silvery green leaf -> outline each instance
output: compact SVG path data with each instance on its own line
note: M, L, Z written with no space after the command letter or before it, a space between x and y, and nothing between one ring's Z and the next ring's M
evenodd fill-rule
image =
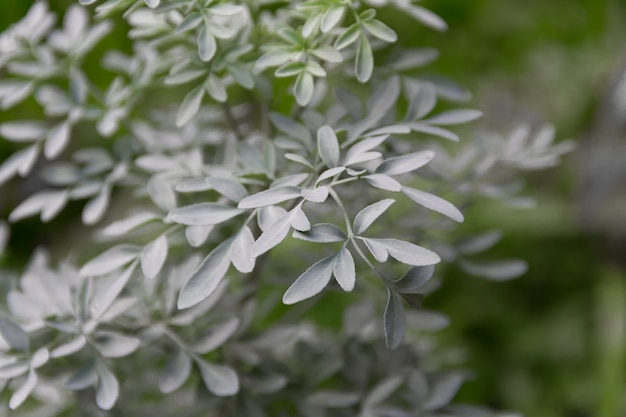
M17 142L29 142L37 140L43 137L48 129L47 127L40 122L29 120L27 121L11 122L7 122L0 124L0 136L10 141Z
M326 287L330 280L333 272L333 268L337 260L337 254L333 254L315 263L296 279L296 280L285 293L282 300L284 304L290 305L312 297L318 294Z
M16 378L28 372L30 368L28 364L24 363L8 363L0 366L0 379L6 380Z
M204 93L204 84L198 86L193 89L185 96L177 114L176 123L177 127L182 127L184 125L196 115L200 107Z
M349 157L347 157L344 163L345 166L356 165L382 158L382 153L378 152L365 152ZM359 175L361 174L356 174Z
M110 199L111 189L109 185L105 184L100 188L100 192L94 197L89 200L84 207L82 213L82 220L84 224L91 225L100 221L104 215L109 204Z
M204 335L191 346L191 349L195 352L201 354L205 354L214 350L221 346L231 337L235 334L240 324L240 319L233 317L212 328L211 331Z
M413 201L431 210L441 213L459 223L464 222L464 216L454 205L439 197L423 191L408 187L403 187L402 192Z
M377 87L373 94L367 99L367 112L370 118L376 122L382 118L397 102L400 95L400 78L396 76L391 76ZM374 135L377 133L370 132L369 135ZM366 129L373 127L373 125L369 125Z
M322 223L320 224L315 224L307 232L294 231L293 237L303 240L312 242L321 243L343 242L348 238L343 231L333 224Z
M306 398L306 402L315 406L327 408L345 408L354 406L359 402L361 395L356 392L334 391L318 391Z
M148 181L147 188L148 192L151 199L156 205L164 210L173 210L176 206L176 195L171 184L163 178L159 176L154 176Z
M44 222L48 221L57 214L65 205L67 201L67 193L64 189L60 191L43 191L33 195L25 200L10 213L9 218L10 222L15 222L41 212L41 217Z
M324 202L327 198L330 190L328 186L322 186L311 189L306 189L302 190L302 197L311 202L320 203Z
M251 89L255 86L255 81L248 65L228 65L227 68L228 73L231 75L238 84L247 89Z
M326 77L327 73L326 71L320 64L315 61L311 60L309 60L306 64L306 71L315 77L322 77L320 78Z
M303 72L305 68L305 63L300 61L293 62L289 62L283 65L276 69L274 73L275 76L280 78L285 77L290 77L295 76Z
M99 407L104 410L109 410L113 407L117 400L119 395L119 384L114 374L99 361L96 365L97 378L96 397L96 402Z
M346 155L346 161L347 161L359 155L369 151L377 147L389 138L389 134L384 134L382 135L372 136L362 140L351 146Z
M279 113L274 113L274 112L270 114L270 118L275 127L282 132L292 137L300 140L306 144L311 143L312 139L311 135L309 131L306 127L292 119L285 116Z
M429 265L427 266L415 266L410 268L399 280L391 282L395 291L402 293L409 293L407 294L415 293L431 279L434 273L434 266Z
M444 138L453 141L458 142L460 138L456 134L446 129L434 126L431 126L424 123L412 122L414 123L407 123L407 127L408 126L414 131Z
M181 21L175 29L173 33L178 34L183 33L196 27L202 22L202 17L199 12L191 12Z
M198 52L199 56L202 61L207 62L211 60L215 54L217 50L217 46L215 38L209 29L208 25L205 21L205 23L199 31L197 40L198 46Z
M175 73L167 76L163 82L167 85L177 85L186 83L193 80L197 79L206 74L206 69L198 69L196 70L186 70Z
M319 27L320 22L323 15L323 13L316 13L312 14L309 14L302 28L302 36L305 38L309 38Z
M248 190L242 185L238 182L234 180L227 178L220 178L214 177L209 180L214 189L219 193L230 200L236 203L240 202L243 198L248 196Z
M451 125L456 125L466 123L477 119L482 116L482 112L477 110L467 109L458 109L456 110L450 110L436 115L428 119L423 120L424 124L425 123L444 126Z
M79 335L70 341L54 348L50 353L50 358L59 358L67 356L82 350L83 347L86 346L87 341L84 335Z
M402 9L415 19L427 26L438 31L446 31L448 27L445 21L435 14L429 10L419 6L412 5L408 5L402 8Z
M429 399L423 406L425 410L437 410L449 404L458 391L462 384L464 379L462 375L458 373L447 373L445 374L441 374L434 376L430 382L430 388Z
M28 338L24 330L19 326L13 322L8 319L0 318L0 335L5 342L13 349L20 351L25 352L29 350L29 343Z
M385 42L392 43L397 42L397 34L390 28L382 22L375 19L362 22L363 27L371 34L375 37Z
M344 291L349 292L353 290L356 282L356 273L354 260L349 250L344 246L340 251L333 269L333 273L337 282Z
M177 223L192 226L203 226L219 224L224 222L243 213L243 210L217 203L199 203L177 208L170 211L167 216L167 220Z
M84 104L87 98L88 92L88 86L87 81L84 75L81 71L77 70L72 70L70 73L70 94L72 99L75 103L80 105Z
M314 90L314 80L313 75L308 72L302 71L296 78L293 89L293 93L299 106L306 106L311 100L313 96Z
M205 177L195 177L193 178L186 178L178 180L174 188L176 192L183 193L189 193L205 191L213 189L213 186L211 182L211 178Z
M177 305L179 309L185 309L193 306L201 302L213 293L226 274L231 263L230 256L231 244L233 239L231 238L223 242L212 251L185 282L179 294Z
M255 264L255 260L252 254L252 248L255 242L253 234L248 226L244 226L238 234L233 242L231 249L231 260L235 268L242 273L250 273L254 268Z
M0 167L0 185L4 183L18 173L23 176L27 175L32 169L39 154L39 146L36 144L21 150L13 154L4 161Z
M287 153L286 155L285 153L285 158L289 159L291 161L299 163L312 170L314 169L313 166L309 160L304 157L294 153Z
M50 197L48 201L41 211L41 221L45 223L53 219L65 206L68 200L68 194L67 190L62 190L51 193Z
M305 214L302 209L302 204L297 205L292 211L291 220L291 226L296 230L301 232L305 232L310 230L311 226L310 222Z
M384 314L384 329L386 345L389 349L396 349L401 343L405 334L406 320L405 313L401 298L398 294L388 288L388 299Z
M376 168L376 173L381 173L390 176L398 175L410 172L422 167L432 160L436 154L433 151L427 150L390 158L386 160Z
M343 57L340 52L336 49L330 46L326 45L321 45L310 51L312 55L324 61L331 63L338 63L343 61Z
M239 380L237 375L234 370L226 366L212 364L202 360L196 360L203 380L208 390L214 394L221 397L235 395L239 390Z
M364 83L368 81L372 74L374 66L373 52L367 38L361 33L359 38L359 42L355 60L355 72L358 82Z
M362 233L368 229L378 217L379 217L396 201L392 199L385 199L366 207L359 212L355 217L353 225L354 233L358 235Z
M436 104L437 100L436 90L431 83L421 83L418 87L416 92L410 98L409 106L404 120L416 120L420 119L432 111Z
M404 381L402 377L398 376L392 376L378 383L375 387L371 389L364 401L364 408L372 408L382 403L388 399L394 392L398 390Z
M402 125L396 124L392 125L386 126L369 131L365 134L368 136L374 136L388 134L406 134L411 132L409 127Z
M386 66L391 69L397 71L404 71L422 67L427 65L436 60L439 56L439 51L433 48L421 48L419 49L404 49L398 54L394 54L390 55Z
M207 239L211 232L212 232L214 228L213 224L208 226L190 226L186 227L185 232L185 236L190 246L194 247L198 247L202 245Z
M238 205L238 209L248 209L274 205L286 201L301 197L301 188L294 186L285 186L283 187L271 188L246 197L241 200Z
M336 176L344 172L347 169L343 166L337 166L339 167L330 168L325 171L322 172L316 181L316 185L322 182L323 181Z
M211 13L223 16L232 16L240 13L245 11L245 7L241 5L232 4L228 3L219 3L214 5L210 9Z
M192 362L190 356L180 349L177 349L175 353L169 356L160 374L158 383L160 391L165 394L171 393L177 390L187 381L192 369Z
M137 338L124 335L120 333L106 331L98 331L93 338L93 346L99 351L102 356L109 358L118 358L126 356L134 352L140 345L140 340Z
M390 255L395 259L403 263L415 266L421 266L432 265L440 262L441 260L437 254L429 250L409 242L391 238L378 238L376 239L366 239L369 241L374 241L383 245Z
M276 48L267 52L258 59L255 64L255 69L262 70L269 67L279 66L296 59L300 54L289 49Z
M358 23L355 23L348 27L336 40L334 44L334 47L339 50L343 49L350 45L359 39L359 36L361 32Z
M11 108L21 102L32 93L36 85L35 81L22 82L16 81L11 81L0 84L0 109L6 110Z
M385 246L373 239L367 238L361 238L370 252L374 257L377 261L383 263L387 261L389 254Z
M329 7L324 13L321 19L320 25L320 29L322 33L327 33L339 24L344 17L345 7L343 4L334 4Z
M222 80L213 73L210 73L207 79L204 84L205 88L207 92L211 97L217 101L222 103L227 100L227 95L226 88Z
M121 244L113 247L102 253L85 264L80 270L80 274L84 276L100 276L108 274L129 263L136 259L139 255L139 247L125 244Z
M162 0L144 0L145 4L149 7L153 9L157 8L160 5L161 1Z
M276 148L272 141L265 141L262 148L263 162L264 167L268 177L273 179L276 169Z
M468 273L475 276L495 281L505 281L513 279L525 274L528 269L527 263L521 260L516 260L505 260L486 262L477 262L464 260L460 261L460 266Z
M95 364L93 360L91 360L88 362L77 371L68 380L64 385L66 389L71 391L82 390L87 388L96 384L98 377Z
M464 255L471 255L483 252L491 248L501 240L503 236L502 230L493 230L481 234L469 237L460 241L455 245L458 252Z
M154 278L160 272L167 257L168 251L168 242L165 234L162 234L156 239L145 246L140 255L141 267L142 271L147 278Z
M308 178L310 174L304 173L297 174L289 175L277 179L271 184L270 188L275 188L285 186L298 186L304 182Z
M138 212L127 218L113 222L102 230L102 234L106 236L119 236L124 235L144 224L160 218L160 216L152 212Z
M383 174L371 174L364 177L368 183L374 187L388 191L394 192L398 192L402 190L402 185L397 181L391 177L387 175Z
M15 390L9 401L9 409L14 410L20 406L26 400L33 390L38 380L37 376L34 370L30 369L27 377L22 383L17 390Z
M262 208L258 211L257 218L259 227L263 233L270 228L274 223L287 214L287 211L281 207L275 206L267 206Z
M324 163L330 168L336 167L339 163L340 155L340 146L336 135L331 127L324 125L317 132L318 152Z
M89 304L89 313L92 318L97 319L103 316L111 306L125 287L132 275L137 265L137 262L133 262L130 266L125 269L121 274L108 277L105 282L93 296Z

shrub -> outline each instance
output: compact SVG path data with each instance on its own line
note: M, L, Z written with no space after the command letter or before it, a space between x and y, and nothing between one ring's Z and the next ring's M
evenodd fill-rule
M0 36L0 105L5 109L39 103L42 117L3 121L0 134L16 151L0 165L0 183L39 174L49 186L36 190L8 214L9 223L38 215L43 223L51 222L71 201L83 201L81 222L96 229L57 238L69 246L69 255L60 258L38 248L22 275L9 279L4 317L0 318L0 406L48 415L89 415L112 409L111 415L331 416L489 415L475 407L448 405L468 373L443 367L431 331L447 325L444 314L421 309L422 298L438 287L434 264L457 264L468 273L501 282L524 274L527 265L521 260L487 260L479 255L500 241L498 230L472 235L453 226L464 221L461 209L483 199L498 199L510 205L528 205L529 200L519 196L519 171L552 167L571 146L566 142L553 145L554 130L522 127L505 136L484 132L462 143L450 127L478 119L480 111L456 107L469 99L467 92L446 80L421 76L423 67L438 57L430 48L396 47L397 32L377 17L400 12L436 30L446 30L445 22L426 9L403 0L216 1L208 0L101 0L84 0L68 9L60 25L45 2L36 2L24 18ZM97 44L115 28L128 31L133 53L107 50L101 64L108 72L91 74L87 64ZM0 222L0 249L8 242L9 225Z

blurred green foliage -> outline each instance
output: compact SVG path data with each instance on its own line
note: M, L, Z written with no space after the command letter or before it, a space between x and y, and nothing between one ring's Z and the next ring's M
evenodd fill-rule
M530 417L618 417L626 415L626 282L623 272L606 256L601 237L592 238L582 233L577 216L576 184L579 180L575 157L569 157L567 165L530 179L529 195L539 195L539 208L521 213L488 204L472 208L466 215L465 227L477 230L499 227L505 231L505 240L492 251L494 258L515 256L529 261L530 273L517 281L499 284L469 277L459 270L445 270L443 289L426 299L425 306L445 312L451 317L452 326L442 333L442 345L464 347L465 365L476 372L475 381L465 385L460 394L461 401L520 411ZM580 137L590 128L602 97L626 57L626 1L591 0L424 0L423 4L446 19L451 29L445 35L426 30L402 15L393 16L401 30L399 39L414 46L431 46L440 50L441 58L425 70L451 78L474 92L476 107L486 109L485 124L496 127L512 127L517 114L532 115L540 122L554 122L559 136ZM36 220L17 225L11 245L15 264L36 244L46 241ZM0 1L0 31L26 13L32 1ZM97 49L129 49L122 31L115 31ZM331 294L307 314L317 314L319 322L333 326L333 318L324 316L324 304L337 301ZM71 210L52 227L46 227L44 233L57 234L71 223ZM504 94L512 104L510 113L489 112L499 107ZM51 0L52 10L63 11L73 0ZM99 72L98 50L89 66L92 74ZM10 191L1 197L6 201L18 200ZM8 149L0 148L0 159L6 157Z

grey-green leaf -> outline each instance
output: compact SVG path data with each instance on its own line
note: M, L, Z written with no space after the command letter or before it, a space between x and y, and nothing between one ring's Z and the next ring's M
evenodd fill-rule
M201 374L201 376L208 390L218 396L230 396L236 394L239 390L239 380L235 371L228 367L209 363L204 361L197 361Z
M101 363L99 361L96 366L96 370L98 377L96 392L96 402L99 407L104 410L109 410L113 407L117 400L119 395L119 384L114 374Z
M377 173L375 174L371 174L364 177L369 184L376 188L388 191L394 192L398 192L402 190L402 185L398 181L393 178L389 176L384 174Z
M405 313L401 297L392 290L388 289L388 299L384 314L384 329L386 345L390 349L396 349L401 343L405 334L406 320Z
M482 116L482 112L477 110L467 109L458 109L444 112L434 116L428 119L423 120L425 123L443 126L452 125L456 125L465 123L470 122L479 118Z
M440 258L436 253L412 243L396 239L388 238L381 239L367 239L382 244L393 258L403 263L415 266L423 266L437 264L442 260Z
M313 96L314 92L314 80L312 75L308 72L302 71L296 78L293 89L294 95L299 106L306 106L311 100Z
M283 303L289 305L294 304L298 302L315 296L325 288L330 280L333 272L333 268L338 256L334 254L323 259L315 263L296 279L296 280L285 293L283 297Z
M185 124L195 116L199 109L204 95L204 85L199 85L192 90L185 96L177 114L176 124L179 128Z
M161 372L158 383L160 391L165 394L171 393L179 389L183 385L190 375L192 368L192 362L190 356L188 355L179 348L174 354L170 355Z
M398 175L410 172L422 167L432 160L436 154L432 151L428 150L390 158L386 160L376 168L376 173L380 173L392 176Z
M358 81L362 83L367 82L370 78L372 74L374 66L374 62L372 50L368 40L362 33L359 39L359 43L356 56L355 63L355 73Z
M220 224L244 212L242 210L217 203L199 203L191 205L177 208L169 212L167 216L167 220L177 223L192 226L203 226Z
M26 379L22 383L17 390L15 390L9 401L9 409L14 410L20 406L26 400L33 390L38 380L37 376L34 370L31 368Z
M88 262L81 268L80 273L84 276L99 276L108 274L136 259L139 254L139 247L123 244L121 245L117 245L102 253Z
M191 307L201 302L213 293L226 274L231 262L230 253L232 238L223 242L212 251L185 282L180 292L177 304L179 309L183 309Z
M106 282L94 295L90 302L89 314L96 319L102 316L117 298L124 288L132 275L138 263L134 262L123 272L119 275L110 277Z
M140 256L141 266L144 275L148 278L154 278L161 270L167 257L168 251L168 242L165 234L162 234L156 239L144 247Z
M220 324L212 328L210 332L204 335L191 346L193 351L200 354L205 354L214 350L221 346L231 337L232 337L237 330L240 324L240 320L235 317L231 317L231 318Z
M238 207L241 209L248 209L266 206L273 205L296 198L301 197L301 188L294 186L286 186L282 187L271 188L249 196L244 198L239 202Z
M340 146L336 135L333 129L329 126L326 125L319 128L317 132L318 150L320 156L327 167L331 168L335 167L339 164L340 154Z
M434 266L430 265L425 266L414 266L407 271L400 279L391 283L397 292L410 294L417 293L419 289L423 287L432 277L434 273Z
M343 242L348 238L343 231L333 224L322 223L313 225L309 230L305 232L295 231L293 234L294 237L302 240L319 243Z
M28 351L29 347L29 343L27 335L23 329L19 326L13 322L9 320L4 318L0 318L0 335L9 346L13 349L24 352Z
M349 250L344 246L340 251L333 269L333 273L337 282L344 291L349 292L354 289L356 280L356 273L354 260Z
M199 32L197 41L198 45L198 52L199 56L202 61L207 62L211 60L215 54L217 50L217 46L215 38L208 28L208 25L205 23L202 27Z
M378 217L379 217L396 201L393 199L385 199L366 207L359 212L355 217L353 225L354 233L358 235L362 233L368 229Z
M472 275L483 278L495 281L507 281L518 277L524 274L528 270L528 266L525 261L512 259L510 260L506 260L478 262L463 260L460 262L460 266L467 272Z
M254 269L255 263L255 259L252 254L252 249L255 242L253 234L248 226L244 226L238 234L233 243L231 250L231 260L235 268L242 273L249 273Z
M464 217L458 208L449 202L439 197L429 193L408 187L403 187L402 192L413 201L431 210L436 211L450 218L459 223L464 222Z

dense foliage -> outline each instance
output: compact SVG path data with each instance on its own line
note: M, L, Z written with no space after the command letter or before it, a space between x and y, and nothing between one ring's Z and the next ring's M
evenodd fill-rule
M464 220L460 210L482 199L497 199L511 206L529 206L533 201L521 196L517 172L554 166L572 144L553 144L553 128L534 131L523 125L505 136L483 131L463 142L449 127L476 120L481 112L459 107L470 98L467 92L447 80L420 77L420 69L437 58L437 50L394 47L396 31L377 17L378 9L396 8L438 31L447 27L437 15L407 1L279 1L109 0L94 6L96 24L82 5L69 7L60 26L44 1L35 3L25 18L0 35L0 105L7 110L33 99L43 108L42 117L1 123L0 136L15 145L16 151L0 165L0 183L38 172L50 187L33 193L9 214L10 223L38 215L44 223L52 220L73 200L85 200L81 221L87 226L104 224L62 259L51 259L43 249L36 252L24 273L14 277L6 299L6 314L0 319L2 400L9 409L38 408L47 415L95 412L95 407L119 414L200 415L444 415L477 416L490 414L474 407L448 405L468 372L442 370L435 342L422 331L442 328L448 320L440 313L420 309L423 296L437 289L434 264L455 263L470 274L499 281L518 277L527 269L521 260L490 260L480 255L501 240L497 229L458 239L453 227ZM103 90L84 65L93 47L113 29L108 17L121 13L127 19L134 55L109 50L101 63L116 76ZM332 306L335 326L326 327L305 319L318 293L351 292ZM303 272L286 269L281 257L305 257ZM0 248L9 233L8 224L0 222Z

